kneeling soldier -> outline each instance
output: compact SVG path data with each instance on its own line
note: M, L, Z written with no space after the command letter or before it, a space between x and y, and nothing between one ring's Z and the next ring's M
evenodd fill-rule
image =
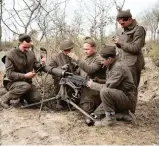
M87 81L87 86L91 88L92 89L100 91L100 97L102 102L100 106L103 106L103 108L105 112L105 118L100 121L95 122L96 127L97 126L111 126L116 121L115 114L115 113L128 111L129 110L131 111L136 105L136 98L137 94L135 88L135 87L131 73L127 66L118 61L117 62L116 53L115 49L116 50L115 46L108 46L104 45L100 52L100 54L104 59L103 65L107 67L106 76L106 80L105 84L102 84L96 83L91 80Z

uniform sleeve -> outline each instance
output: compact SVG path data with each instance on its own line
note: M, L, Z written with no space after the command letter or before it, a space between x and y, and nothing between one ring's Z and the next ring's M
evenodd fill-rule
M97 58L94 63L88 64L88 63L81 59L78 60L77 63L80 68L88 74L91 74L97 71L101 68L102 64L101 63L101 59L99 58Z
M120 84L123 79L123 74L122 67L120 66L116 66L111 72L111 76L110 74L109 78L107 78L106 83L106 87L111 88L115 88Z
M56 57L54 57L56 56L52 57L49 65L50 66L54 68L59 66L58 65L56 61Z
M51 75L53 67L43 64L40 63L35 56L34 54L34 61L33 59L34 64L34 68L37 72L37 70L40 71L44 71L46 73L50 73Z
M134 54L139 53L141 52L141 48L144 46L145 42L145 37L146 33L143 27L139 26L135 32L133 37L133 41L131 42L123 42L119 40L119 45L122 47L120 48L127 52L132 53Z
M39 62L35 56L34 57L34 62L33 60L34 64L34 69L36 70L41 67L41 63Z
M111 88L115 88L114 89L122 82L123 78L123 72L121 66L117 66L111 71L111 75L109 77L108 79L107 77L106 84L101 84L93 82L90 88L96 90L100 91L103 87Z
M93 82L90 88L94 90L100 91L104 86L105 88L105 84L101 84L99 83Z
M21 80L25 79L24 76L24 74L22 73L15 72L15 69L13 64L11 60L11 58L10 60L7 56L5 60L6 76L7 74L8 79L15 81L17 80Z

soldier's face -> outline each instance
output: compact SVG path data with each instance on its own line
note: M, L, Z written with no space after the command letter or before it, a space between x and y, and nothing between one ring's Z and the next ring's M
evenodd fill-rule
M19 46L20 50L23 52L27 52L31 47L33 45L32 42L29 42L29 43L25 41L23 41Z
M111 64L112 60L109 56L108 58L104 58L103 66L104 65L105 66L109 66Z
M85 56L90 56L96 52L95 47L92 47L90 44L86 43L83 45L84 53L87 55Z
M132 23L132 19L131 18L127 18L123 19L125 18L122 18L118 19L118 21L119 25L120 24L122 28L126 28Z

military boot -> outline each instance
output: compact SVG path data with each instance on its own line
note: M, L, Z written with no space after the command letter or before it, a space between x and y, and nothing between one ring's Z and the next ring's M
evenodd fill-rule
M131 124L136 125L137 124L136 117L131 111L126 111L124 112L115 114L115 118L119 121L125 121L123 122L133 123Z
M9 96L8 98L7 94L5 94L1 97L0 102L1 106L2 106L7 109L7 108L11 107L9 105Z
M116 119L114 115L115 115L115 112L105 112L105 116L106 114L105 118L100 121L97 121L93 124L96 126L112 126L116 123Z

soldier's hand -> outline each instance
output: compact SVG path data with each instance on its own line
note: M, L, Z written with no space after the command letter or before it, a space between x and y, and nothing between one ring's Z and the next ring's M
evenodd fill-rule
M112 40L116 45L118 43L119 39L117 36L114 36L112 39Z
M70 64L65 64L65 65L61 67L61 69L66 70L68 69L69 65Z
M86 84L88 88L89 87L90 87L90 89L93 83L93 80L91 78L89 81L88 80Z
M74 53L70 52L69 54L66 54L75 61L76 61L80 58Z
M23 76L27 79L30 79L34 77L34 76L37 74L33 72L29 72L27 73Z
M92 80L95 82L99 82L100 79L97 77L96 77Z

